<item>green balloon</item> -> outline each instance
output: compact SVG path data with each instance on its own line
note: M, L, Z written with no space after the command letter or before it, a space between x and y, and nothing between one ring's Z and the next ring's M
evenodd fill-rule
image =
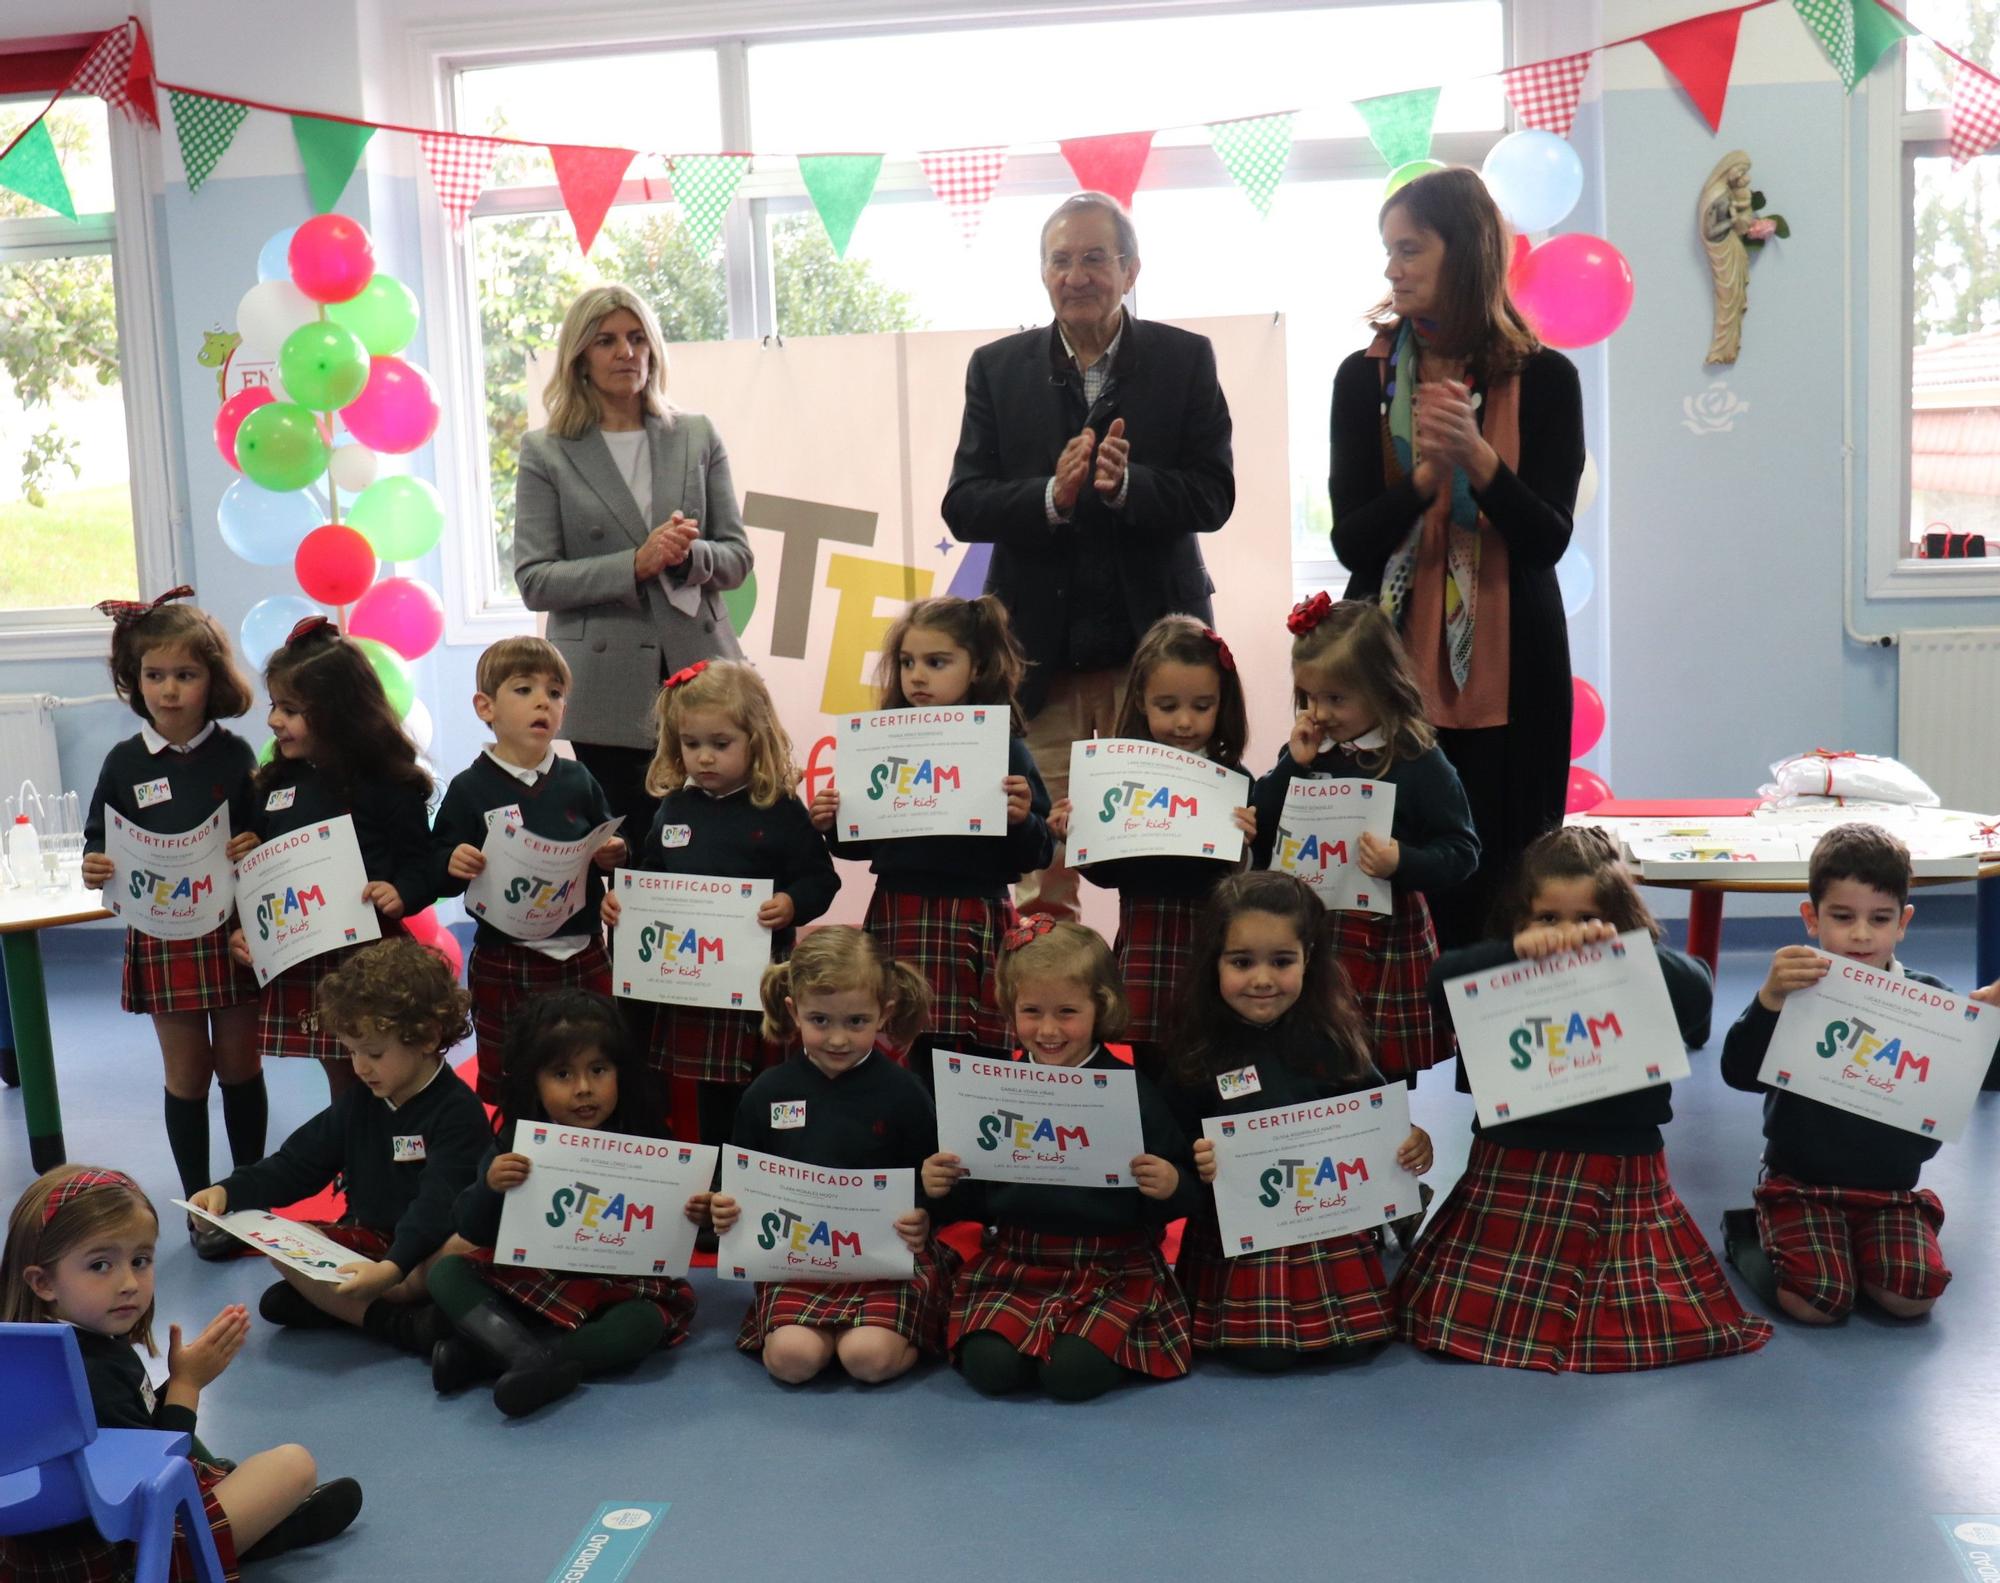
M426 481L400 474L379 479L359 493L348 510L346 522L367 539L380 560L394 562L421 559L438 543L444 523L443 501L437 490Z
M393 277L378 271L359 295L345 302L326 304L327 319L352 331L373 356L391 355L402 352L414 337L419 317L417 300L408 287Z
M738 588L723 593L725 609L732 628L740 639L743 635L754 611L757 598L757 581L753 570Z
M276 752L275 738L273 737L265 740L257 755L257 762L261 765L267 765L273 762Z
M381 682L392 708L399 719L407 714L414 700L414 684L403 658L387 645L373 639L358 638L352 640L368 659Z
M311 411L296 402L273 402L253 410L238 429L236 452L239 466L247 478L263 488L282 493L300 490L319 478L327 466L328 448Z
M335 411L358 398L368 381L371 355L355 333L337 324L315 321L299 328L286 338L280 351L279 370L288 395L301 406L318 411Z
M1391 195L1409 182L1417 178L1447 168L1440 162L1426 158L1410 161L1395 168L1385 182L1384 197Z

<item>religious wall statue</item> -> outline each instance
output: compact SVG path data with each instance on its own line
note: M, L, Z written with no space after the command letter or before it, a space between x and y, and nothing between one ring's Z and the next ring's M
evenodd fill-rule
M1764 215L1765 195L1750 188L1751 156L1738 149L1721 157L1701 189L1698 216L1700 235L1709 260L1713 284L1714 310L1712 339L1705 358L1707 364L1734 364L1740 351L1743 316L1746 312L1750 254L1771 239L1789 237L1789 228L1782 215Z

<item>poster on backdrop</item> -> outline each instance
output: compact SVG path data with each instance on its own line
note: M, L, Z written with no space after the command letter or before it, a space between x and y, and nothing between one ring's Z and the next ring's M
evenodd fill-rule
M222 805L193 830L165 835L135 826L115 809L107 808L104 851L114 868L113 878L101 889L104 903L126 925L142 934L165 940L188 940L207 935L224 923L235 909L236 876L225 850L230 834L227 805Z
M935 594L978 595L989 548L953 541L939 513L959 435L968 360L976 348L1012 332L1011 327L984 331L934 331L791 339L769 346L749 340L675 344L672 350L672 396L677 405L709 416L726 445L757 564L752 580L729 599L746 654L757 664L797 749L806 801L832 778L838 724L880 703L871 681L883 636L908 602ZM1201 542L1213 582L1215 627L1228 639L1247 682L1251 761L1268 762L1289 733L1289 634L1274 616L1295 598L1290 572L1293 511L1286 400L1286 321L1263 315L1168 321L1211 339L1233 422L1236 505L1230 522ZM842 861L843 890L827 921L859 923L873 883L864 865ZM1116 932L1116 895L1084 886L1084 916L1109 938ZM530 427L546 423L538 397L553 364L548 350L529 360Z

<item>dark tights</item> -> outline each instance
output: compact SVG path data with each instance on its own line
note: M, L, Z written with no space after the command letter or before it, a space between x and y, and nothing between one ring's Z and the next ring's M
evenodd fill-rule
M995 1331L983 1330L967 1334L959 1349L960 1366L967 1380L984 1395L999 1396L1040 1384L1053 1398L1066 1401L1087 1401L1101 1395L1120 1383L1127 1371L1082 1337L1066 1335L1055 1337L1046 1362L1025 1355Z

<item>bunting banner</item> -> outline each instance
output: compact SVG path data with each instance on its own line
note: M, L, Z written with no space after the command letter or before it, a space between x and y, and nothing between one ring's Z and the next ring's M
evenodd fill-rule
M631 149L552 144L546 147L552 161L563 200L575 228L580 251L587 256L637 151Z
M174 122L190 194L198 191L229 147L249 108L236 102L169 90Z
M107 31L76 70L68 89L94 94L129 117L140 119L157 129L159 121L150 49L140 26L135 20Z
M925 176L936 196L944 202L958 225L962 242L969 247L976 238L986 207L999 180L1008 155L1005 146L922 152L919 157Z
M1268 216L1291 149L1296 111L1274 115L1211 123L1208 128L1212 147L1225 168L1261 214Z
M1363 118L1371 141L1392 171L1409 162L1429 158L1437 102L1441 91L1437 86L1353 101L1353 107Z
M300 153L315 213L327 214L335 208L376 128L369 124L336 120L295 112L290 118Z
M1547 131L1564 138L1569 136L1593 54L1588 51L1512 68L1500 72L1504 91L1526 128Z
M1148 157L1155 132L1148 130L1060 141L1059 148L1083 189L1105 192L1129 208Z
M0 185L72 220L77 218L70 192L45 118L37 118L0 159Z
M420 147L442 209L452 230L461 230L472 207L477 203L504 143L490 138L422 132L419 136Z
M1849 93L1870 72L1891 45L1915 32L1914 26L1872 0L1793 0L1795 9L1818 40L1824 54Z
M1918 35L1918 29L1898 13L1874 0L1854 0L1854 82L1866 78L1887 52L1904 38Z
M1670 75L1679 83L1712 132L1719 131L1743 10L1739 8L1696 17L1640 35L1643 40Z
M682 212L682 222L698 251L706 252L712 245L737 189L752 164L750 155L682 155L671 160L672 193Z
M1947 116L1948 137L1954 169L1958 168L2000 143L2000 80L1968 61L1957 59L1952 77Z
M797 157L800 175L838 257L844 257L858 219L872 195L885 157L880 154L803 154Z

